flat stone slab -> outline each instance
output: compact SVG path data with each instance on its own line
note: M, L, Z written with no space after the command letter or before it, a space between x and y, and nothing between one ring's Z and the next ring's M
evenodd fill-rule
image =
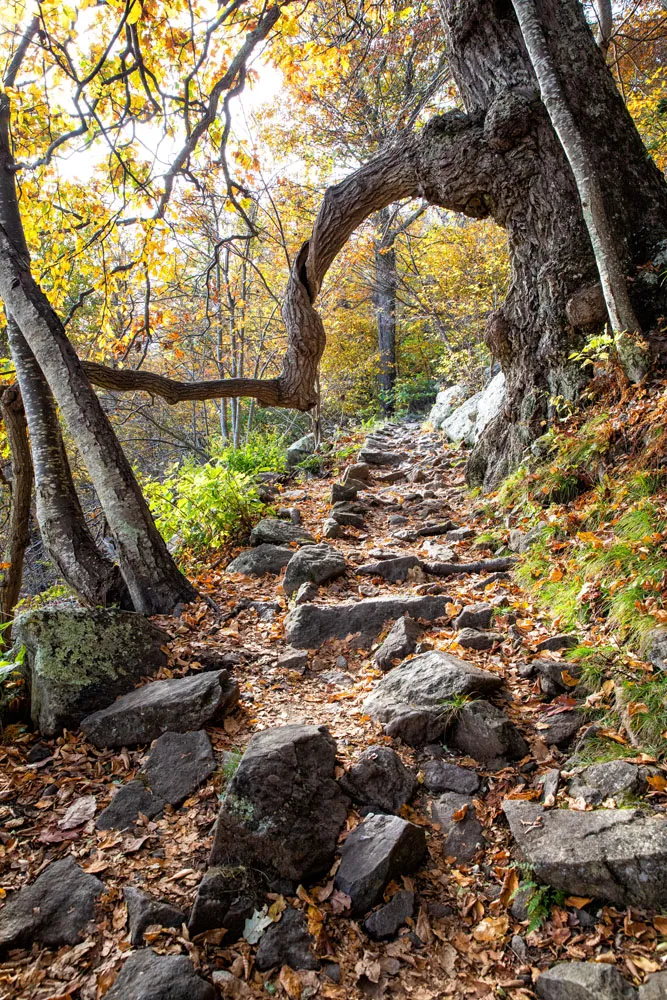
M51 863L33 883L11 894L0 913L0 952L19 947L30 948L33 943L49 948L58 948L63 945L75 945L84 937L94 916L96 899L104 890L104 884L93 875L83 871L71 856L62 860Z
M416 712L419 720L424 719L424 733L420 732L420 726L414 727L415 733L408 738L407 730L401 737L411 743L417 736L420 742L430 742L443 734L449 723L445 702L456 695L483 694L492 692L503 686L501 678L453 655L437 651L429 651L406 661L391 671L377 683L374 690L364 703L363 710L374 719L386 723L391 723Z
M400 453L364 448L359 453L358 458L359 462L368 465L378 467L391 467L399 465L407 457L405 453Z
M45 737L55 737L65 729L76 729L83 718L106 706L118 696L132 690L143 677L156 673L168 660L163 648L170 637L142 616L134 613L96 609L59 609L48 608L18 615L12 629L16 647L25 646L24 670L30 690L32 721Z
M330 545L322 543L315 545L307 545L294 553L288 565L282 582L284 593L289 596L299 589L302 584L310 582L316 585L320 585L341 576L346 571L346 562L342 554Z
M256 546L265 543L277 545L287 545L291 543L303 544L316 542L314 538L304 527L276 518L262 518L252 530L250 536L251 545Z
M335 876L335 887L350 897L352 914L364 914L381 900L385 889L391 880L413 872L420 866L426 855L426 839L424 829L396 816L370 815L348 836L341 850L341 864Z
M408 577L410 571L423 565L419 557L415 555L409 555L390 559L385 559L360 565L356 569L357 574L383 578L388 582L404 582Z
M81 723L81 730L97 748L135 746L151 742L165 732L180 733L198 730L207 725L221 721L238 703L239 687L226 670L210 671L181 678L153 682L124 695L106 708L86 717Z
M277 575L284 569L294 555L294 551L290 546L262 543L253 548L245 550L227 565L226 572L231 573L239 573L250 576L262 576L266 574Z
M148 948L131 954L124 964L113 985L105 995L105 1000L216 1000L216 991L214 986L197 975L189 958L181 955L159 955Z
M264 730L252 738L233 777L227 786L216 825L210 864L243 864L296 880L318 875L327 870L333 858L338 836L346 818L348 800L334 779L336 750L335 741L324 726L294 724Z
M447 597L427 595L425 596L381 597L327 607L310 604L302 605L288 614L285 620L285 633L288 642L295 648L318 648L329 638L343 638L360 633L359 645L368 646L383 629L385 623L407 615L414 619L436 620L446 614Z
M561 962L540 974L536 982L537 995L543 1000L637 1000L637 991L624 979L616 968L601 963L589 962Z
M204 731L183 733L165 733L155 741L146 761L136 778L121 787L109 805L97 818L96 825L97 829L124 829L133 824L141 813L151 818L161 812L167 803L176 808L197 789L215 770L216 765L209 737Z
M591 812L558 809L546 810L539 804L518 800L506 800L503 807L515 840L535 870L538 879L570 894L603 899L621 906L661 908L667 904L667 818L631 809L600 810Z

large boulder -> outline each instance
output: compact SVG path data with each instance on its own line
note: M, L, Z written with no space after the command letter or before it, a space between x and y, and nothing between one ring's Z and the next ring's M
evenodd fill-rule
M350 898L352 914L364 914L380 901L389 882L405 874L410 874L420 867L426 855L426 841L424 829L397 816L377 815L371 814L353 830L343 845L341 863L335 877L335 887Z
M227 786L216 825L211 864L222 864L230 861L277 872L284 877L296 880L318 875L327 869L333 857L338 836L347 815L347 800L334 779L336 750L335 741L324 726L296 724L268 729L255 735L250 742L233 777Z
M492 693L502 685L501 678L453 655L438 651L428 651L401 664L380 680L364 704L364 712L382 723L393 723L406 717L410 721L409 730L403 727L392 732L410 743L429 742L442 736L451 722L445 703L455 696Z
M416 778L413 772L407 769L398 754L390 747L378 745L370 747L363 751L355 763L340 780L340 784L346 794L362 806L370 808L373 812L398 813L411 797L416 787Z
M294 550L290 546L262 543L253 548L242 551L238 556L227 565L226 572L233 573L239 573L249 576L262 576L266 574L278 575L294 556Z
M369 646L387 623L407 614L414 619L436 620L446 614L447 597L425 595L421 596L386 596L326 607L307 603L291 611L285 619L286 640L295 648L318 648L329 638L343 638L359 633L359 646Z
M30 947L35 943L48 948L58 948L63 945L74 945L85 935L94 916L95 901L104 889L103 883L93 875L83 871L73 857L69 856L63 860L51 863L32 884L12 894L0 912L0 952L11 948Z
M276 518L262 518L252 530L250 536L251 545L258 546L262 544L287 545L291 543L301 544L314 543L315 539L304 527Z
M167 732L157 739L137 777L120 788L108 807L98 816L96 823L97 829L125 829L137 820L140 813L151 818L161 812L165 805L179 806L187 798L212 774L216 767L210 739L204 731L181 733Z
M346 569L346 562L341 553L329 545L323 543L315 545L307 545L294 553L287 567L283 581L283 591L288 596L297 591L302 584L309 582L318 585L325 583L342 575Z
M432 424L433 428L437 430L441 428L443 421L449 417L457 407L461 405L465 400L467 394L467 390L463 384L457 384L441 390L437 394L435 402L428 416L428 422Z
M106 1000L215 1000L216 994L215 987L197 975L189 958L182 955L159 955L148 948L129 955L113 985L105 995Z
M500 370L491 380L482 392L477 405L477 415L474 430L474 438L470 443L475 444L485 428L500 412L503 405L506 393L506 381L504 373Z
M440 428L448 439L454 442L472 443L479 402L482 396L482 392L477 392L465 401L440 422Z
M303 436L288 446L287 451L287 464L290 469L294 467L316 452L316 440L314 434L310 433Z
M76 729L83 718L135 687L142 677L156 673L168 660L163 648L170 637L142 616L134 613L99 609L45 608L18 616L12 629L16 647L26 647L23 666L31 696L31 713L34 724L45 737L54 737L66 729Z
M81 728L88 739L98 748L132 746L148 743L167 732L180 733L196 730L220 721L235 707L239 699L239 685L225 670L206 672L185 677L155 682L139 687L107 707L84 718L81 723Z
M647 815L639 810L627 809L600 810L591 812L574 810L546 810L540 805L522 800L506 800L503 807L513 835L540 880L572 895L598 898L623 906L663 908L667 903L667 819L659 815Z
M541 1000L637 1000L637 992L621 975L615 967L600 963L592 962L561 962L540 974L536 982L537 993Z

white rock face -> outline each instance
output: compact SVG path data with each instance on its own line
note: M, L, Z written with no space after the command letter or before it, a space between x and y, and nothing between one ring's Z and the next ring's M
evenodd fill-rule
M440 423L440 427L449 439L456 442L463 442L470 445L474 445L489 422L495 418L502 407L505 395L505 375L500 371L484 389L471 397L455 409Z
M435 402L429 414L428 421L436 430L441 428L443 421L448 418L451 414L466 398L466 390L464 386L459 383L438 392Z

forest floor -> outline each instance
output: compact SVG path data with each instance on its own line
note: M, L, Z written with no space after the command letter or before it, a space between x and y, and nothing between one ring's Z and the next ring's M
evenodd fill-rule
M534 655L538 643L559 631L557 622L544 617L512 577L480 589L481 575L457 575L436 582L416 568L404 584L354 574L373 548L418 555L421 543L397 538L387 520L398 513L405 515L404 531L424 522L414 507L430 499L429 519L449 519L474 531L468 540L446 543L463 563L494 556L478 538L505 525L464 485L464 456L418 425L403 426L411 441L411 472L419 481L387 485L374 476L360 499L372 501L364 530L352 528L332 543L348 560L346 575L320 588L316 603L330 604L383 594L441 593L448 597L447 617L426 626L421 640L503 677L507 694L502 707L527 740L531 751L519 762L490 772L473 759L456 756L456 763L474 768L483 780L473 804L484 829L484 847L472 862L457 864L444 854L442 832L430 816L430 798L422 785L401 815L427 830L428 862L400 885L416 893L415 916L393 941L373 942L360 923L341 912L331 874L315 886L301 887L289 904L306 910L320 959L340 965L340 982L331 981L323 972L292 972L286 967L261 974L253 966L254 947L243 941L228 947L213 934L190 940L185 930L156 930L147 941L157 953L187 954L206 979L217 969L233 972L221 995L349 998L382 996L422 1000L445 997L530 999L538 972L562 959L612 963L634 985L665 966L667 917L598 905L591 920L586 899L570 898L546 906L541 926L533 930L510 913L512 895L523 878L500 805L507 796L539 799L541 774L562 766L568 754L546 744L539 732L544 709L557 713L572 707L567 694L546 705L536 679L520 677L519 666ZM13 951L0 967L0 997L28 1000L93 1000L107 992L129 950L123 888L131 884L187 910L206 866L225 775L221 769L182 806L127 832L96 830L92 819L73 829L63 829L62 817L76 799L93 795L98 812L107 805L115 788L135 775L145 751L96 750L76 732L49 742L19 727L7 730L0 752L0 848L3 894L30 882L52 861L72 853L84 870L102 877L106 887L94 932L80 944L55 951ZM279 667L276 660L287 648L282 622L290 607L274 575L256 579L227 573L220 567L202 572L197 584L216 604L189 606L178 619L157 620L172 636L170 664L158 676L175 678L200 669L198 658L213 650L240 655L234 674L241 687L240 706L220 727L207 729L216 752L241 751L261 729L298 722L326 724L336 741L341 770L372 744L391 744L419 775L428 755L390 738L364 713L362 704L381 675L368 648L359 648L354 636L330 641L311 653L305 673ZM331 478L290 481L282 489L278 504L298 508L305 526L318 540L330 509ZM464 607L484 600L495 607L494 629L503 636L489 651L461 649L452 620ZM255 609L237 610L242 601L279 602L264 618ZM342 839L361 821L351 809ZM650 792L654 806L667 802L664 790ZM655 762L632 752L632 761ZM542 654L559 661L561 652Z

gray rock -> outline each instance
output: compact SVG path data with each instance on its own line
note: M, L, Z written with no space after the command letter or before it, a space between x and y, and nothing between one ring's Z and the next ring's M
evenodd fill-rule
M412 709L406 708L401 713L384 725L384 733L394 739L398 739L411 746L421 746L441 739L446 728L446 720L441 711L434 709Z
M309 433L290 444L286 453L288 468L292 469L305 459L314 454L316 450L315 434Z
M536 982L536 991L541 1000L637 1000L637 992L620 974L616 968L605 964L592 962L562 962L540 974Z
M434 793L439 793L451 791L470 795L479 789L480 781L478 775L472 770L438 760L433 760L423 765L424 785L427 790Z
M528 745L519 732L502 711L485 700L478 700L467 704L458 712L451 731L447 737L449 745L483 763L499 760L518 760L528 752Z
M402 660L414 651L418 640L423 630L419 623L403 615L395 623L383 642L374 655L375 663L384 671L389 670L397 660Z
M96 819L97 829L124 829L133 824L141 813L151 818L159 814L167 803L176 808L197 789L215 770L215 761L209 737L204 731L181 733L167 732L156 740L137 778L121 787L109 805Z
M509 573L505 572L498 572L485 577L483 579L472 584L473 589L478 590L483 590L488 586L494 583L510 581L511 577Z
M216 825L211 864L234 862L275 871L287 878L302 880L326 870L331 862L339 833L347 815L347 800L334 779L336 744L324 726L289 725L263 730L252 738L233 777L227 786Z
M573 709L542 716L540 720L541 727L538 731L540 737L546 744L560 747L566 745L579 731L586 721L583 716L577 709Z
M359 461L365 464L376 467L381 466L397 466L403 461L406 456L404 453L397 453L388 451L365 448L359 452Z
M538 643L535 648L538 651L545 651L543 650L556 651L574 648L580 644L577 636L569 634L559 634L547 638Z
M30 691L32 721L45 737L58 736L64 728L75 730L83 718L135 687L142 677L156 673L168 660L162 648L169 640L169 636L140 615L121 611L46 608L19 615L12 626L15 649L25 645L23 668Z
M394 514L389 517L387 522L390 527L400 527L408 523L409 519L403 515L399 514Z
M390 747L379 745L369 747L362 753L349 771L340 779L339 783L345 794L361 805L371 807L374 812L398 813L411 797L416 787L416 779L414 774L406 768L398 754Z
M13 948L25 947L30 948L33 942L48 948L58 948L63 945L74 945L84 936L94 916L95 900L104 890L104 884L93 875L85 873L76 863L73 857L69 856L61 861L52 862L33 883L11 894L0 914L0 952Z
M363 515L369 512L370 508L367 504L356 501L339 501L334 504L331 509L331 516L335 518L336 515L340 513L353 513L359 515Z
M509 535L508 546L511 552L522 554L526 552L530 547L539 537L541 533L541 529L537 527L527 532L517 529L511 530Z
M303 969L316 971L320 969L320 961L313 955L312 948L313 942L308 930L306 916L302 911L289 907L283 913L281 919L268 928L260 940L255 957L255 964L261 973L271 968L286 965L295 970Z
M381 900L385 889L391 880L401 875L413 873L420 866L426 855L426 837L423 829L396 816L370 815L349 835L341 850L341 864L335 876L335 887L350 897L352 914L363 914Z
M480 603L465 606L458 616L453 621L453 626L457 629L468 629L483 630L489 628L493 619L494 614L494 610L490 604L486 603Z
M550 808L555 805L560 782L560 772L557 768L553 768L544 773L539 780L542 785L542 800L545 808Z
M269 573L275 575L279 574L288 563L294 554L294 550L287 546L264 543L243 551L227 565L226 572L233 573L240 573L250 576L262 576Z
M443 855L454 857L457 863L467 862L471 860L483 843L481 824L477 818L472 799L465 795L455 792L447 792L433 800L431 808L433 818L440 826L445 839L443 846ZM455 819L455 815L465 810L465 815L459 820Z
M207 870L199 885L188 923L188 930L191 937L210 930L224 928L227 932L224 939L227 944L235 942L242 935L246 919L251 917L260 898L250 873L244 866L230 866L228 867L214 867Z
M356 463L346 468L343 478L343 483L346 483L350 480L366 483L370 480L371 470L369 465L365 463Z
M487 650L497 643L503 641L503 636L496 632L482 631L472 628L463 628L456 637L457 644L463 648L479 651Z
M373 718L386 724L418 712L417 717L411 720L411 729L416 727L420 742L431 742L443 735L448 722L445 702L456 695L483 694L497 690L502 684L501 678L491 672L482 670L456 656L438 651L429 651L413 658L391 671L377 683L374 690L364 704L363 710Z
M307 668L309 660L308 652L301 650L293 650L287 649L278 659L277 666L281 668L302 672Z
M383 578L388 582L404 582L408 577L409 572L416 567L422 567L422 562L415 554L396 558L379 560L375 562L362 564L355 569L357 574Z
M448 541L457 542L467 540L473 537L475 533L473 529L465 527L460 527L446 532L445 536Z
M557 661L540 658L532 661L533 672L539 676L541 692L548 698L554 698L565 692L573 690L576 685L568 684L563 677L564 672L574 679L578 680L581 674L581 669L575 664L571 664L565 661Z
M200 729L205 726L222 720L237 705L239 698L239 685L225 670L210 671L181 678L153 682L136 689L107 707L84 718L80 726L87 738L98 748L132 746L151 742L165 732L182 733Z
M283 521L278 518L262 518L251 531L250 540L251 545L256 546L266 543L281 546L296 543L297 545L315 543L314 537L302 526Z
M106 1000L215 1000L216 994L215 987L197 975L189 958L181 955L159 955L148 948L131 954L124 964L115 982L105 995Z
M451 520L449 520L442 522L428 522L422 526L417 531L417 535L421 537L439 536L445 534L449 531L454 530L456 526Z
M617 760L592 765L584 769L569 782L569 796L583 798L588 804L599 805L607 799L621 800L626 797L641 795L646 789L646 769L622 760Z
M443 421L447 419L465 400L467 391L463 384L457 384L441 390L437 394L435 402L428 416L428 422L437 430L441 428Z
M366 527L364 519L362 515L350 512L340 511L336 512L334 511L331 516L335 522L344 527L353 527L362 530Z
M534 868L538 879L570 894L598 898L623 906L662 908L667 902L667 820L661 816L647 815L638 810L621 809L586 812L560 809L546 810L540 805L520 800L506 800L503 807L513 835L522 851Z
M331 503L334 504L344 501L352 501L356 500L357 495L360 489L364 488L364 485L355 480L350 479L345 484L341 483L334 483L331 488L330 499Z
M367 934L374 940L381 940L395 936L399 929L414 912L414 893L403 890L396 893L389 902L373 913L364 922L364 928Z
M648 977L646 981L639 989L639 993L638 1000L664 1000L667 996L667 972L658 972Z
M520 887L513 896L510 908L511 915L519 922L525 922L529 920L528 905L535 892L535 887L528 887L522 888Z
M400 596L386 596L326 607L309 604L296 608L287 615L285 622L286 639L291 645L298 648L318 648L329 638L345 638L360 632L359 644L369 646L387 623L404 615L433 622L446 614L447 597L429 596Z
M643 651L646 658L657 670L663 671L667 670L667 629L663 628L658 628L650 631L645 638Z
M477 392L461 404L446 417L440 421L440 427L447 439L456 442L475 443L475 426L478 406L482 393Z
M322 531L323 538L334 539L347 538L343 527L333 517L329 517L323 522Z
M133 946L139 946L143 944L144 931L150 926L155 925L171 928L178 928L187 923L187 918L184 912L164 901L155 899L146 893L132 886L127 886L124 890L124 897L128 914L128 926L130 941Z
M382 474L377 476L377 481L384 484L393 484L405 480L406 474L401 471L398 470Z
M325 583L342 575L346 569L346 563L342 554L332 547L325 544L305 546L294 554L287 567L283 581L283 589L286 595L291 595L303 584L308 582L318 585Z

